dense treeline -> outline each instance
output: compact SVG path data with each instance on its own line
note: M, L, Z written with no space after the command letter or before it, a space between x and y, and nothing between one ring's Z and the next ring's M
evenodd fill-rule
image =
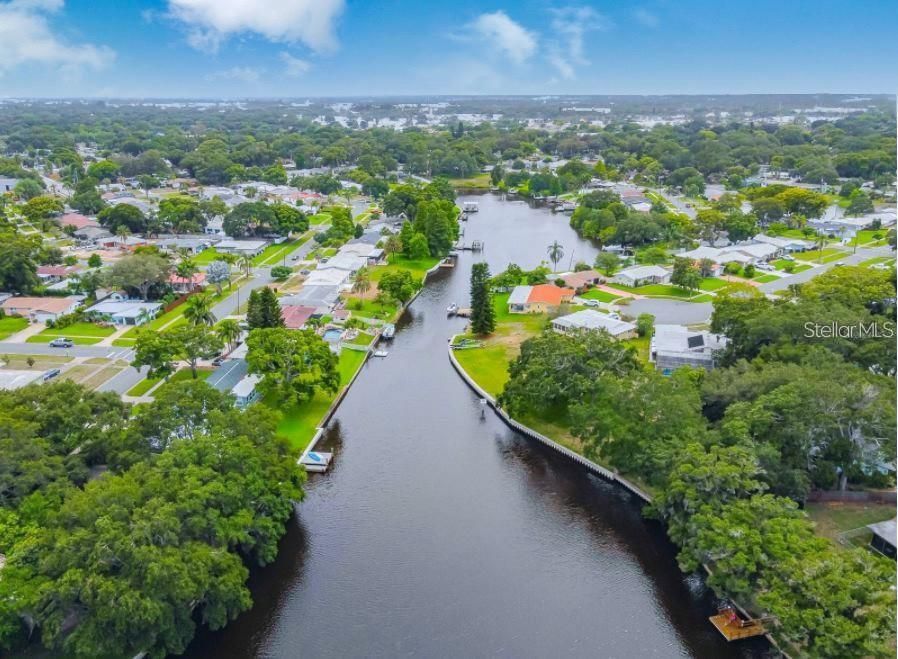
M218 629L252 604L246 584L249 564L263 565L273 560L295 501L301 499L303 475L286 443L275 435L276 415L262 405L238 411L229 397L198 381L161 388L153 403L131 409L111 394L92 393L74 383L57 383L0 393L0 551L6 558L0 573L0 646L9 649L37 639L54 654L83 657L148 655L158 657L183 652L199 623Z
M27 165L38 155L63 168L79 164L80 158L74 150L75 143L94 144L125 176L156 175L166 173L167 163L186 169L206 185L253 179L286 184L286 175L278 161L289 158L299 167L356 166L372 178L382 177L401 163L409 173L432 176L466 177L490 163L525 159L540 153L565 157L600 155L609 174L632 174L644 181L687 187L703 180L724 180L736 187L762 164L798 175L809 181L834 183L837 177L895 180L895 115L875 110L831 122L817 122L809 126L742 121L713 125L698 119L683 125L643 128L636 124L612 123L603 129L586 123L558 131L537 130L513 121L466 126L460 122L447 129L411 128L401 132L382 128L345 128L336 123L324 126L272 106L218 114L187 108L163 111L98 106L76 107L64 113L42 111L36 107L7 108L6 133L1 136L6 154L24 154ZM579 171L558 172L560 183L551 177L529 183L534 192L555 193L580 177Z
M550 331L524 343L499 401L514 415L534 415L570 426L588 456L638 478L656 493L650 512L666 523L671 537L680 547L679 562L687 572L706 564L713 570L708 583L718 592L775 617L774 635L802 656L835 658L893 656L895 632L894 565L864 549L843 550L816 536L800 506L811 488L833 489L855 483L879 486L894 485L894 471L888 468L896 451L895 360L895 273L844 266L793 289L788 300L774 301L742 291L716 299L712 328L729 336L719 369L709 372L681 369L668 378L641 366L633 351L602 333L560 335ZM855 337L830 336L831 323L855 329Z

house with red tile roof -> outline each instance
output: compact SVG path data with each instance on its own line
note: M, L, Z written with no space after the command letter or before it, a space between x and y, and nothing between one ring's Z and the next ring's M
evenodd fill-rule
M58 221L61 227L72 226L77 230L87 227L98 227L99 225L97 221L84 215L77 213L66 213L58 218Z
M169 282L175 291L182 293L190 292L206 286L206 272L198 272L193 274L190 278L185 278L173 273L169 276Z
M291 329L301 329L305 324L316 312L316 308L314 307L295 305L285 305L281 307L281 315L286 328Z
M575 293L574 288L560 287L553 284L541 284L533 286L518 286L513 289L508 301L508 308L510 313L546 313L554 310L563 304L570 303Z

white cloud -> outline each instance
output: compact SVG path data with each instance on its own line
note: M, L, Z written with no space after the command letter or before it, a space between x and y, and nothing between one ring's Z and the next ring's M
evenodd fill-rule
M468 26L481 38L506 55L515 63L521 63L528 59L536 50L537 42L537 36L510 18L507 14L500 10L493 13L482 14Z
M611 24L604 16L588 6L551 9L552 18L550 24L553 33L564 38L559 42L553 42L550 47L548 59L562 77L566 79L572 79L576 76L575 65L588 65L589 61L584 54L584 43L586 34L593 31L608 29Z
M96 69L104 67L114 59L116 53L107 47L87 43L77 44L66 43L55 34L49 24L47 14L61 10L64 5L63 0L13 0L9 2L0 2L0 73L24 64L40 64L59 67L69 73L75 73L84 67Z
M335 24L344 8L344 0L221 0L168 0L169 14L189 27L188 42L197 49L214 52L229 36L247 33L261 36L271 41L282 43L300 43L316 51L327 51L336 47Z
M659 22L658 16L642 8L640 8L634 11L634 19L645 27L653 28L658 26Z
M279 56L285 66L285 75L292 77L300 77L309 71L312 65L306 60L294 57L284 50Z
M213 80L234 80L248 84L257 83L260 79L264 70L248 67L244 67L236 66L229 69L215 72L208 75L206 79Z

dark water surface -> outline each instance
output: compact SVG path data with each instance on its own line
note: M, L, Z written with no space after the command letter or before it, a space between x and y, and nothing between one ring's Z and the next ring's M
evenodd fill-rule
M575 237L565 216L488 196L476 197L482 210L465 224L466 240L485 240L483 255L464 252L456 269L436 274L403 318L388 357L369 361L329 426L323 447L336 451L334 466L327 475L310 475L306 498L289 528L276 563L253 573L251 585L255 607L218 633L202 632L190 648L190 657L726 657L759 656L764 645L727 645L706 620L714 606L699 580L680 574L662 526L642 518L638 502L619 488L603 482L549 450L516 434L489 412L482 419L479 401L451 368L446 353L447 337L464 327L463 319L446 319L445 308L451 301L466 305L470 264L483 257L496 274L512 260L529 269L545 259L546 246L556 239L565 246L564 268L571 259L592 262L596 249Z

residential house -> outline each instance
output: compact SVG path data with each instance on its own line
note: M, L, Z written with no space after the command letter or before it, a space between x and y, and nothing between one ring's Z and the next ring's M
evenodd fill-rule
M664 284L669 283L671 275L670 271L658 265L641 265L622 270L615 274L610 280L611 282L630 287L637 287L649 284Z
M85 311L96 315L116 325L127 326L139 326L155 318L162 308L162 304L157 302L145 302L138 300L118 300L107 299L90 307Z
M683 325L659 324L654 327L654 332L650 342L649 359L659 371L666 375L683 366L712 370L715 364L715 352L724 348L728 342L725 336L704 331L694 331Z
M324 263L320 263L317 268L317 271L333 269L338 269L346 271L351 274L368 265L368 261L366 256L358 256L352 253L339 252Z
M868 525L867 527L872 533L872 537L870 543L871 548L891 559L896 560L896 533L898 533L898 526L895 519L888 520Z
M96 220L75 212L64 214L56 219L61 227L70 226L76 230L85 228L86 227L98 227L99 225Z
M72 313L76 310L83 300L85 296L53 297L34 297L24 296L7 298L0 306L6 315L17 315L27 318L31 321L44 323L48 321L54 321L60 316Z
M793 238L769 236L765 234L759 234L753 237L756 242L773 245L779 249L781 253L786 254L805 251L812 248L814 244L809 241Z
M222 393L229 393L235 396L235 405L243 408L259 398L259 394L255 387L260 379L257 375L249 375L247 362L242 358L232 358L226 360L206 379L206 383Z
M112 237L112 233L105 229L98 226L88 225L76 230L73 234L74 237L78 239L83 243L90 244L98 244L98 241Z
M781 246L767 241L751 243L731 245L724 247L701 246L692 250L681 253L680 257L691 259L696 262L707 259L719 265L735 262L742 265L763 263L783 254L785 249Z
M60 282L81 271L83 268L77 265L68 266L60 265L43 265L37 267L36 274L45 285L54 284Z
M551 284L541 284L532 286L518 286L513 289L508 300L508 309L510 313L545 313L557 309L560 305L571 302L575 291L571 288L564 288Z
M298 305L281 305L281 314L285 327L289 329L302 329L308 320L316 314L316 307L312 306Z
M235 406L239 408L244 408L259 399L260 395L256 387L261 378L260 376L251 374L244 377L232 388L230 393L235 397Z
M297 293L283 297L279 300L282 307L286 305L301 306L308 306L316 309L316 314L327 314L334 307L338 300L341 287L336 285L309 285L307 282Z
M553 319L551 323L553 329L558 332L567 334L582 331L607 331L614 339L629 339L637 336L637 328L635 324L624 321L592 309L587 309Z
M9 192L13 192L15 188L19 181L19 179L5 176L0 176L0 194Z
M304 288L318 286L327 286L342 287L347 283L351 276L351 271L339 268L325 268L311 271L304 283Z
M258 256L268 245L268 240L224 240L216 244L216 249L221 252L241 255Z
M565 286L572 288L578 293L580 293L591 287L604 282L604 277L597 270L584 270L584 271L564 273L559 275L555 273L547 277L552 280L560 279L564 281Z
M622 198L622 202L632 210L645 213L651 211L653 204L651 199L643 196L630 196Z
M200 253L211 246L214 241L206 237L169 237L155 241L155 244L161 249L171 252L185 252L191 255L195 255Z
M168 282L177 293L188 293L206 287L206 272L197 272L188 278L182 277L173 272L169 277Z

